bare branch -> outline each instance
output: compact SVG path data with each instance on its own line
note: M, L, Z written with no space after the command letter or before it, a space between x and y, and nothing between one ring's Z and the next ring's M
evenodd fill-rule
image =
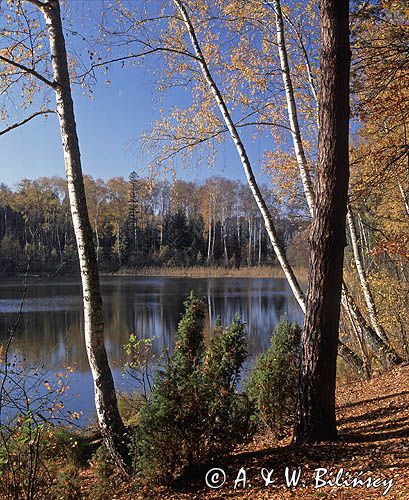
M198 60L198 57L193 54L189 52L175 49L171 48L161 47L156 47L149 50L140 53L132 54L127 55L96 63L92 64L86 72L79 76L80 79L82 79L89 74L93 72L94 69L100 67L117 62L122 62L128 60L140 58L157 52L170 52L190 57L194 59Z
M45 4L39 0L26 0L30 3L34 5L41 10L45 7Z
M0 131L0 136L5 134L11 131L12 130L17 128L27 123L37 116L49 114L54 113L56 113L56 110L52 109L47 109L45 110L41 110L37 112L34 113L28 117L19 122L15 123L12 125Z
M20 69L26 73L30 74L38 79L47 85L53 88L57 87L57 83L49 80L34 69L21 64L6 57L2 55L0 55L0 60L15 67Z

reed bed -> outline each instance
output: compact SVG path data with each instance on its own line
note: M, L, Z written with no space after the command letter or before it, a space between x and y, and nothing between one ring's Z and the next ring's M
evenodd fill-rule
M274 266L243 266L239 268L229 268L213 266L211 267L198 266L194 267L149 267L133 268L125 267L108 275L121 276L152 276L175 277L205 278L216 277L224 278L229 277L258 278L284 278L284 275L280 267ZM307 281L307 269L301 267L293 269L300 281Z

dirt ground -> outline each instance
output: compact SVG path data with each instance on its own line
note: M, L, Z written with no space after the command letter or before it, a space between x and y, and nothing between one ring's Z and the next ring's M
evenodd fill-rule
M314 445L299 449L291 446L288 439L271 445L272 440L267 436L259 436L250 446L219 463L213 464L213 468L223 469L224 473L217 471L208 474L208 481L218 485L225 481L220 488L211 488L205 483L206 470L198 477L192 478L171 489L147 490L142 493L131 493L125 483L113 498L128 499L192 500L197 499L296 499L306 500L311 499L401 499L409 500L409 366L405 365L385 374L379 375L370 381L345 384L339 387L337 393L337 410L340 439L336 442ZM286 486L286 468L289 477L301 470L298 486ZM365 485L351 485L353 479L365 480ZM266 486L262 476L275 482Z

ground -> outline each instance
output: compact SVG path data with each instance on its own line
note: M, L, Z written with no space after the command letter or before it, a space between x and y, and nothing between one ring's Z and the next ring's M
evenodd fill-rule
M206 486L204 478L206 471L192 479L183 481L181 485L168 489L157 490L147 489L143 492L131 492L127 484L118 485L117 493L110 498L127 499L183 500L229 498L236 499L303 499L337 499L341 500L354 499L360 500L385 498L409 500L409 366L405 365L375 377L370 381L346 383L339 387L337 393L337 411L340 439L336 442L309 446L302 449L290 446L288 439L273 445L271 436L258 436L251 445L211 467L222 468L226 474L226 483L219 489L212 489ZM343 467L343 480L360 476L363 480L371 477L372 483L370 487L342 487L329 485L315 489L314 476L316 468L326 468L335 475ZM299 485L293 488L284 486L286 466L291 472L301 468L301 477ZM271 479L276 481L273 485L265 486L260 472L265 467L264 476L274 468ZM246 470L246 488L242 489L243 481L238 482L238 488L234 490L234 480L243 479L243 475L238 477L241 467ZM94 498L89 493L91 485L85 480L84 485L88 491L87 498ZM332 479L328 474L325 479ZM389 486L389 491L382 495Z

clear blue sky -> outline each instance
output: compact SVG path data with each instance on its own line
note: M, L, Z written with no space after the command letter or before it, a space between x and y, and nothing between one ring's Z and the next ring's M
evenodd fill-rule
M106 88L105 78L102 74L94 88L94 99L83 96L80 87L74 87L74 101L84 172L97 177L107 178L121 175L125 177L134 169L138 171L145 166L149 161L137 140L150 126L154 119L159 117L157 100L153 94L153 86L150 82L151 75L142 68L121 68L117 65L111 67L109 78L112 84ZM45 176L64 176L64 165L57 116L50 115L47 119L39 117L25 125L0 137L0 181L12 186L18 179ZM233 178L244 179L239 160L228 139L226 146L221 146L215 168L210 170L206 165L198 169L192 168L186 170L178 169L178 177L189 179L205 178L211 175L223 175ZM257 145L251 145L257 157L260 149ZM16 120L26 116L22 113L13 115Z
M103 72L99 73L97 82L93 88L94 100L83 95L80 86L74 86L74 101L84 172L95 177L107 178L117 176L127 177L132 170L138 171L150 162L137 140L159 115L158 97L154 95L154 76L149 68L155 62L152 60L139 68L131 67L122 68L120 64L110 65L109 76L111 84L107 88ZM22 178L36 178L42 176L64 176L64 165L57 117L51 114L47 119L40 117L0 138L0 181L12 186ZM177 177L189 180L201 180L212 175L223 175L231 178L244 180L244 176L238 156L231 143L230 137L227 137L226 143L220 146L215 166L212 170L205 164L187 169L177 168ZM72 14L72 28L82 32L91 32L96 26L95 13L85 12L78 16L78 10ZM257 165L263 151L262 141L253 144L251 140L248 149L253 160ZM181 105L189 96L188 91L185 98L180 91L176 97L176 104ZM25 117L28 112L15 112L12 121L17 121ZM73 43L76 50L82 50L77 41L71 42L76 37L67 37L68 44ZM262 174L261 180L268 183L268 177ZM54 107L54 96L51 95L51 107ZM98 2L89 2L89 6L98 5ZM39 105L35 105L32 111L39 109ZM75 6L85 5L79 1ZM6 125L0 123L1 128Z

